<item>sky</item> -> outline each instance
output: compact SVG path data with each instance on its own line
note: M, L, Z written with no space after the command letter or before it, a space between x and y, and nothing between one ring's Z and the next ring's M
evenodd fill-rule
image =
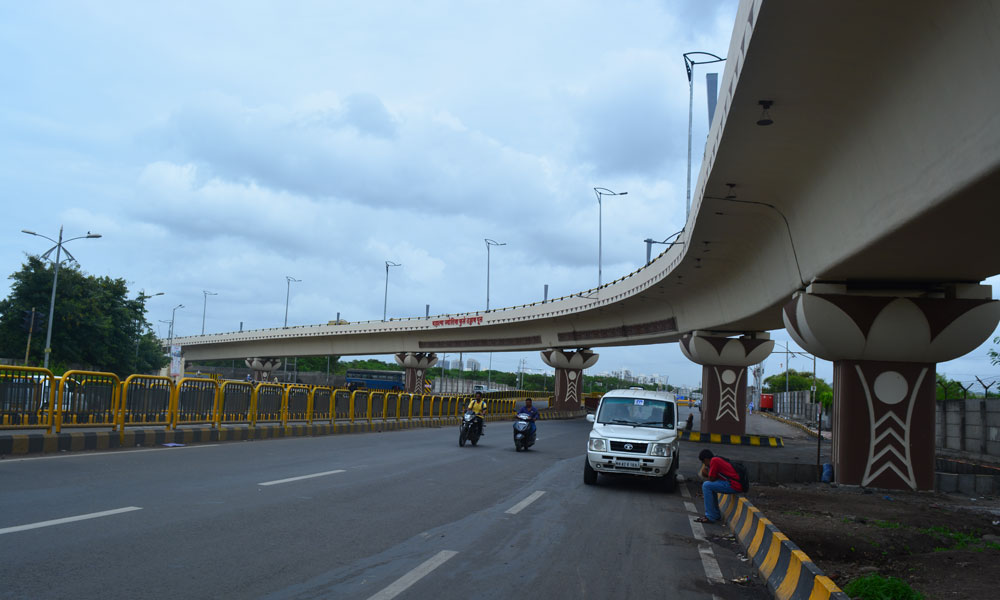
M494 308L540 301L548 284L550 298L589 289L597 283L599 218L594 186L629 194L604 198L601 219L603 282L628 273L645 263L645 238L663 239L684 226L688 85L682 54L692 51L727 53L737 7L736 0L677 0L610 2L584 0L384 2L293 2L21 2L0 4L0 185L5 229L0 237L0 272L15 273L28 255L44 253L52 244L20 232L24 228L55 238L100 233L103 237L66 244L87 274L125 278L133 294L164 294L148 299L149 319L164 338L173 316L176 336L210 333L274 327L296 325L373 319L442 314L479 310L486 306L487 238L506 244L489 250L489 305ZM679 385L700 386L701 368L683 357L675 343L601 350L594 373L628 370ZM705 64L695 72L692 174L697 177L708 124L703 75L721 70ZM986 355L987 344L964 358L938 367L958 380L997 376ZM537 353L493 353L493 369L548 371ZM766 376L783 370L786 358L776 353L765 363ZM811 359L793 358L792 369L811 369ZM819 361L818 375L830 381L831 364ZM790 338L780 330L772 335L781 344Z

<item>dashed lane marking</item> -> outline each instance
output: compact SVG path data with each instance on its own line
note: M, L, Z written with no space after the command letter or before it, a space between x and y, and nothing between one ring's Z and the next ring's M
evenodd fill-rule
M725 580L710 545L706 543L701 543L699 546L699 553L702 561L706 576L710 583L724 584ZM695 516L689 515L689 520L693 535L699 542L708 542L707 538L705 534L705 530L702 524L695 521ZM684 502L686 510L690 513L697 513L697 510L692 502ZM681 488L683 497L691 500L691 495L686 485Z
M141 507L136 507L132 506L122 508L75 516L39 522L0 529L0 535L40 528L70 523L73 522L98 518L134 511L141 510Z
M410 571L382 590L369 598L368 600L390 600L398 595L410 587L422 578L457 554L457 551L443 550L417 567Z
M546 493L543 491L535 491L529 496L506 511L507 514L516 514L525 508Z
M336 470L312 474L277 480L267 482L263 482L256 484L262 486L268 486L275 485L324 476L346 472L342 469Z

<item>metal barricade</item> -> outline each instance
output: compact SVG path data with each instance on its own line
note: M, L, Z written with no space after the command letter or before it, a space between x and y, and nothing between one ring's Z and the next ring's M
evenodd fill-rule
M334 398L335 418L340 419L346 419L350 418L351 412L351 408L352 392L345 389L337 389L334 393Z
M391 392L386 394L386 407L385 418L399 420L400 416L400 398L401 394L398 392Z
M332 423L335 418L336 413L335 406L335 394L333 389L328 387L313 387L311 393L311 400L310 423L316 420L327 420Z
M281 422L283 418L283 412L286 396L283 384L265 383L260 383L255 388L253 405L251 417L251 425L255 425L259 422Z
M172 404L175 388L172 378L161 376L139 375L134 374L127 377L122 386L122 399L116 421L119 428L131 425L156 425L171 426L173 422L172 416Z
M424 395L420 394L412 394L410 402L410 419L414 418L422 420L424 417Z
M0 371L0 429L30 428L35 429L44 428L50 430L53 418L53 400L56 388L54 375L47 369L31 367L1 366Z
M383 420L385 418L386 398L387 394L383 391L372 391L370 394L371 401L370 420L373 419Z
M114 373L69 370L59 380L55 404L54 428L56 433L61 432L62 426L75 427L115 427L118 404L120 400L121 382Z
M251 413L254 388L255 384L251 382L233 381L226 381L221 384L219 393L220 397L216 425L226 424L247 423L251 422Z
M357 419L363 419L368 420L370 417L370 395L368 391L360 390L356 390L351 393L350 414L350 419L352 423Z
M398 415L400 420L407 420L412 418L412 399L413 395L409 393L401 393L397 396L399 400L398 405Z
M310 387L299 384L286 385L286 407L285 417L283 423L294 421L310 421Z
M218 421L219 385L216 380L201 378L182 377L177 383L176 387L173 414L173 427L182 424L194 424L209 423L214 426Z
M441 396L432 395L430 398L430 405L428 411L429 416L432 418L438 417L439 419L441 415L441 410L442 400Z

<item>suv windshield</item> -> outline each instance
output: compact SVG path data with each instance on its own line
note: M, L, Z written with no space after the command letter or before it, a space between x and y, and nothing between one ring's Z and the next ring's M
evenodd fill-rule
M595 422L603 424L616 424L673 429L675 425L674 420L674 405L670 401L645 398L605 397L602 402Z

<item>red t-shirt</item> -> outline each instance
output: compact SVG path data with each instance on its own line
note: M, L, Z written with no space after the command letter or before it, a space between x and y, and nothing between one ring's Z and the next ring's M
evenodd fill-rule
M739 492L743 491L739 481L739 476L729 462L719 457L714 457L710 460L708 478L713 481L720 478L728 481L733 490Z

